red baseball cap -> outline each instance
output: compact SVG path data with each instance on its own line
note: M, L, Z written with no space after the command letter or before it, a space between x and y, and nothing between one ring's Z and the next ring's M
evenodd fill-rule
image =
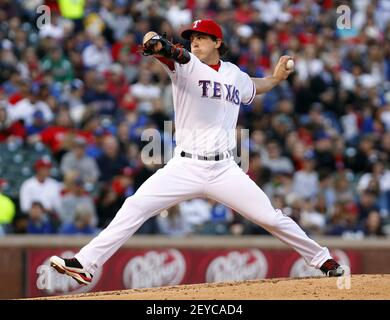
M39 159L35 162L34 166L35 170L37 170L41 168L51 168L52 166L52 164L50 160L46 159Z
M194 21L191 28L186 30L182 31L181 35L183 39L190 40L191 33L194 32L198 32L210 35L212 35L220 39L223 39L223 35L221 27L216 23L212 20L208 20L206 19L204 20L198 20Z

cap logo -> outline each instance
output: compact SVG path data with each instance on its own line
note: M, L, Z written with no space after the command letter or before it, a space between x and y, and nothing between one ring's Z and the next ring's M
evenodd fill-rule
M197 28L199 23L203 20L196 20L195 22L194 20L193 27L193 28Z

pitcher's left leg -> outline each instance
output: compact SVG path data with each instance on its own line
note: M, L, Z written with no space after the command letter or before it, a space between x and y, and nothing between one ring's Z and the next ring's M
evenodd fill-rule
M227 169L213 179L207 189L207 195L211 198L228 206L242 215L246 218L259 225L286 244L294 249L304 258L307 263L316 268L320 268L324 262L331 258L329 251L326 247L322 247L313 240L309 238L303 230L290 218L277 209L275 210L266 194L233 162Z

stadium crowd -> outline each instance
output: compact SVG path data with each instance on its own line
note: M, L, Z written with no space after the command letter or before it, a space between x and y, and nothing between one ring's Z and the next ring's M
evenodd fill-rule
M140 154L147 143L141 136L146 129L159 130L163 143L171 142L163 123L174 118L170 79L156 60L139 55L137 48L146 32L154 30L188 46L180 37L180 30L196 19L212 18L221 25L229 51L223 59L235 63L252 77L262 77L270 74L278 58L285 53L294 56L296 72L266 95L257 96L250 107L241 107L237 129L249 129L248 137L239 135L240 152L249 158L248 174L270 197L274 205L295 220L309 235L335 235L354 238L390 236L390 2L383 0L330 1L298 0L225 0L149 1L113 0L46 0L0 0L0 233L65 234L94 234L109 223L126 198L163 164L144 162ZM267 234L263 230L222 205L206 199L193 199L164 211L144 224L137 233L182 236L190 234ZM338 27L340 16L336 9L341 4L350 6L352 22L349 28ZM50 7L50 19L42 20L40 4ZM46 150L45 154L29 162L33 153ZM157 161L162 154L153 154Z

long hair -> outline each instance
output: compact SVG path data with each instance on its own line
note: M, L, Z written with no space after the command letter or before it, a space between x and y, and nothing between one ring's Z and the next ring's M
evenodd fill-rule
M222 40L220 47L219 46L218 50L220 57L223 57L229 50L229 49L225 42ZM209 35L211 39L215 42L217 42L217 37L213 36L214 35Z

